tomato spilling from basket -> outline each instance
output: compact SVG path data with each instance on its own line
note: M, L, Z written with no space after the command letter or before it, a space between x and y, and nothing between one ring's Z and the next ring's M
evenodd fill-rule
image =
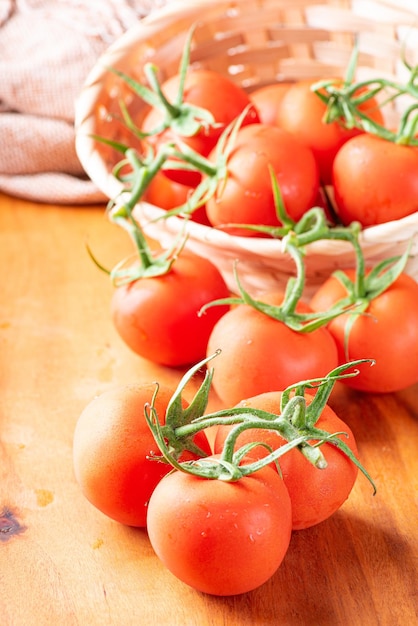
M176 390L147 386L124 387L86 407L78 422L74 444L74 463L78 482L92 503L116 521L146 527L152 545L162 562L183 582L210 594L229 595L253 590L271 577L286 555L292 531L305 529L326 519L343 505L354 485L359 469L374 484L359 460L354 434L327 404L336 381L360 392L387 393L418 383L418 284L409 271L415 232L409 232L394 254L367 256L365 244L373 231L415 219L418 208L418 69L404 61L405 81L376 77L357 80L358 50L355 46L344 76L284 81L247 91L226 75L191 63L197 24L188 31L178 73L163 81L158 66L145 62L142 82L113 66L108 71L125 97L118 99L117 136L93 135L116 189L106 209L111 222L127 231L135 251L108 272L115 288L112 303L112 321L126 345L139 356L164 366L188 368ZM186 383L199 372L204 372L202 385L189 405L181 398ZM407 101L395 127L386 120L387 105ZM213 389L224 408L216 413L207 412L208 394ZM216 430L211 445L206 429ZM314 260L319 248L321 265ZM107 489L110 471L113 489Z

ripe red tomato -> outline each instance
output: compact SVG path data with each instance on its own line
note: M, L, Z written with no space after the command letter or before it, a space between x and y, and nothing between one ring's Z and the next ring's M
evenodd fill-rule
M143 200L158 207L168 211L179 207L186 203L190 196L193 192L195 188L185 185L183 185L172 180L166 176L160 170L151 181L143 197ZM201 206L190 215L192 220L205 225L209 225L205 206Z
M83 410L76 424L73 441L73 465L76 479L85 497L98 509L106 515L122 524L141 527L145 526L149 499L158 482L171 470L171 465L148 458L154 456L162 456L144 416L144 405L151 402L155 389L155 384L145 384L114 388L93 399ZM175 390L161 385L156 396L155 406L163 424L167 406ZM201 432L193 440L207 454L211 453L205 433ZM186 460L197 457L185 451L180 458ZM182 402L185 409L188 403Z
M311 150L303 145L292 135L281 129L263 124L252 124L239 130L232 150L227 160L227 179L219 183L219 192L207 200L206 209L209 221L216 227L225 224L252 224L276 226L280 225L276 212L270 170L271 166L277 178L286 211L291 218L298 221L306 211L314 206L319 190L319 180L317 164ZM256 236L253 231L231 227L228 231L239 235ZM216 159L213 152L209 158Z
M115 327L123 340L135 353L154 362L175 367L197 362L205 357L207 344L213 326L230 307L224 306L210 308L203 316L198 315L199 310L210 301L230 296L229 291L223 278L216 266L206 259L183 249L168 272L162 276L141 278L116 288L112 298L112 316Z
M308 528L325 520L338 510L347 499L355 483L358 473L358 468L342 451L330 443L325 443L320 446L328 465L325 469L318 469L307 460L298 449L294 449L286 453L278 459L283 479L289 493L292 509L292 529L297 530ZM335 413L327 404L316 423L316 427L331 433L339 432L349 434L339 436L349 447L357 458L358 452L355 439L351 430ZM266 443L273 451L287 443L276 431L261 429L250 429L241 433L237 438L236 449L251 442ZM237 406L259 409L276 414L280 413L281 392L269 392L241 401ZM217 428L213 449L215 453L221 453L226 438L233 426L222 425ZM246 457L255 460L266 457L269 451L263 446L255 446ZM308 405L312 400L313 396L306 395ZM272 462L272 468L277 466Z
M292 83L288 82L280 82L258 88L250 94L250 98L256 108L261 123L276 126L277 124L278 109L285 94Z
M200 591L210 594L222 596L241 594L254 589L266 582L275 572L281 563L287 551L291 534L291 512L289 496L283 482L276 472L268 466L256 473L233 482L203 478L177 471L164 477L152 494L149 505L147 522L149 539L157 555L167 568L183 582Z
M326 110L326 104L311 90L312 80L303 80L292 85L283 97L278 114L278 125L294 135L302 142L311 148L319 165L321 182L327 185L332 183L332 164L336 154L343 144L350 138L361 133L358 129L346 129L336 121L328 124L323 121ZM359 108L377 123L383 124L383 116L375 100L371 99Z
M344 383L359 390L376 393L398 391L418 382L418 284L414 279L404 273L384 292L371 301L364 314L356 316L349 335L347 355L345 351L345 335L349 318L347 314L336 317L327 326L338 347L340 363L361 358L375 359L376 363L373 367L362 368L359 375L351 378L343 379ZM335 276L331 276L316 292L311 299L310 306L317 311L327 310L347 295L346 289ZM350 278L354 279L354 271L345 271Z
M203 128L196 135L189 137L181 137L181 140L201 155L207 156L214 147L225 128L239 116L247 106L251 106L243 121L244 125L258 122L258 115L255 108L246 92L229 78L215 71L203 69L196 69L188 72L186 78L183 96L183 102L205 109L211 113L216 123L207 128ZM197 184L201 177L199 173L174 170L164 170L165 174L179 182L193 186ZM150 132L160 124L163 118L162 112L157 108L151 108L142 123L141 129L146 132ZM170 102L174 102L179 88L180 76L176 74L165 81L161 87L164 94ZM159 145L164 142L171 141L176 142L177 136L169 129L164 132L149 138L150 142Z
M254 396L264 392L281 390L301 380L324 376L338 365L337 347L329 331L323 327L308 333L302 333L292 330L282 322L268 316L249 305L242 304L233 308L218 321L211 334L208 344L208 354L214 354L219 348L221 352L216 358L213 379L213 387L220 398L227 406L232 406L242 399ZM273 305L280 305L283 298L282 294L272 293L263 296L262 300ZM300 303L297 308L297 312L306 312L310 309L304 304Z
M336 156L333 168L333 180L336 209L339 217L344 225L356 220L366 227L399 219L418 211L418 147L398 144L365 133L349 140L340 150Z

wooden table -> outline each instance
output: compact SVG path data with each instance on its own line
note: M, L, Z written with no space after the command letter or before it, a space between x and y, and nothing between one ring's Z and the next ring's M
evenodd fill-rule
M122 527L97 511L82 497L72 472L72 434L78 415L92 397L116 384L135 381L177 382L184 371L161 368L133 355L121 342L110 322L109 303L112 288L107 277L96 268L86 253L86 240L103 264L110 266L125 255L130 245L125 235L107 221L102 207L89 208L42 206L0 195L0 388L0 622L3 626L84 625L248 626L257 625L296 626L410 626L418 623L418 523L418 385L393 395L362 395L337 386L331 402L357 435L362 460L377 483L378 493L374 498L369 484L361 475L348 502L330 519L314 528L294 533L288 553L278 573L262 587L246 595L227 598L207 596L190 589L168 573L153 554L145 531ZM213 397L211 409L219 404Z

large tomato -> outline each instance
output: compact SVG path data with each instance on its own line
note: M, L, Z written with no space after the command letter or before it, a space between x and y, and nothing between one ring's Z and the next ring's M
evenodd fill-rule
M349 320L348 314L341 315L329 322L328 328L338 347L340 363L365 358L375 359L376 363L373 367L362 368L359 375L351 378L344 379L345 384L360 390L370 392L394 392L418 382L418 284L413 278L402 273L399 278L380 295L372 299L365 312L354 316L346 345L346 333ZM310 306L317 311L327 310L347 295L346 289L335 276L331 276L316 292L311 299ZM346 273L353 281L355 272L347 270Z
M220 399L228 406L234 405L241 400L264 392L281 390L301 380L324 376L338 365L337 347L333 338L327 329L323 327L308 333L303 333L292 330L283 322L275 319L246 304L240 304L222 316L213 329L208 344L208 354L214 354L219 348L222 352L217 356L214 367L213 386ZM283 297L280 293L263 294L262 301L277 306L281 304ZM306 312L310 309L304 303L298 303L297 312Z
M299 142L294 136L284 130L264 124L253 124L240 129L236 136L233 148L227 159L227 176L225 181L221 181L217 192L206 202L206 209L209 221L216 227L226 224L251 224L276 226L280 224L276 214L270 168L271 167L277 179L287 213L293 220L298 221L306 211L315 205L319 190L319 182L318 169L312 151ZM254 236L254 231L230 227L228 231L236 234ZM215 153L209 157L215 159Z
M152 494L148 509L147 527L150 541L157 555L167 568L183 582L200 591L210 594L224 596L240 594L253 590L268 580L275 572L281 563L287 551L291 534L291 510L289 496L282 480L269 466L255 473L233 482L204 478L178 471L171 473L162 480Z
M204 127L196 134L190 137L180 136L181 141L203 156L207 156L214 147L225 128L232 122L248 107L248 112L243 121L243 125L255 123L259 121L257 112L246 92L229 78L215 71L204 69L194 69L187 73L183 95L183 102L205 109L213 115L214 124L208 127ZM157 128L163 118L163 112L157 107L151 108L142 123L141 129L146 132L150 132ZM194 185L200 180L200 173L172 170L165 170L166 174L180 183ZM164 94L170 102L174 102L178 92L180 80L180 75L176 74L165 81L161 87ZM157 145L169 141L177 142L179 136L168 129L162 133L149 138L150 142Z
M336 210L341 221L346 225L357 220L365 227L399 219L418 211L418 147L398 144L367 134L363 134L349 140L339 151L334 161L333 170L333 179Z
M142 278L116 288L112 298L112 318L118 332L126 344L136 353L143 357L167 366L181 366L197 362L205 357L208 339L215 323L228 310L228 306L213 307L200 317L198 314L201 308L211 300L229 297L229 291L223 278L216 266L206 259L183 249L167 273L159 276Z
M144 416L144 406L151 403L155 389L155 383L114 388L93 399L83 410L76 424L73 441L73 464L76 479L85 497L98 509L111 518L123 524L141 527L145 526L149 499L158 482L171 470L171 465L151 458L161 454ZM155 407L163 424L167 406L175 390L160 385L155 402ZM202 431L193 439L206 455L210 450L206 435ZM193 454L184 452L180 460L198 458Z
M321 182L327 185L332 183L332 163L338 151L347 140L361 132L357 129L346 129L343 125L336 121L328 124L324 122L326 107L325 103L311 90L312 80L304 80L295 83L288 89L281 102L278 113L278 125L292 133L302 142L311 148L319 165ZM379 124L383 124L383 116L375 100L371 99L359 107L362 111Z
M331 443L326 443L320 446L328 465L325 469L318 469L307 460L298 449L294 449L281 456L278 461L284 482L288 490L292 507L292 530L306 529L325 520L341 507L348 497L355 483L358 472L358 468L344 453ZM355 456L358 457L356 442L351 429L335 413L327 404L323 410L315 426L330 433L346 433L339 436L349 447ZM250 429L241 433L237 439L236 448L252 442L266 443L273 451L287 443L275 430ZM269 392L242 401L236 406L259 409L275 414L280 414L281 392ZM222 425L217 428L214 444L214 453L221 453L226 438L232 427L227 425ZM248 454L253 460L263 458L270 452L267 448L261 445L253 448ZM308 405L312 400L312 396L306 395Z

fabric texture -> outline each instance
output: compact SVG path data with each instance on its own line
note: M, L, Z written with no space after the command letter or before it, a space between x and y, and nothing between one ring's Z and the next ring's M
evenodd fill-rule
M74 128L74 102L88 74L98 58L115 39L150 12L166 4L169 0L0 0L0 192L34 201L61 204L91 204L105 201L105 197L86 176L76 154Z

